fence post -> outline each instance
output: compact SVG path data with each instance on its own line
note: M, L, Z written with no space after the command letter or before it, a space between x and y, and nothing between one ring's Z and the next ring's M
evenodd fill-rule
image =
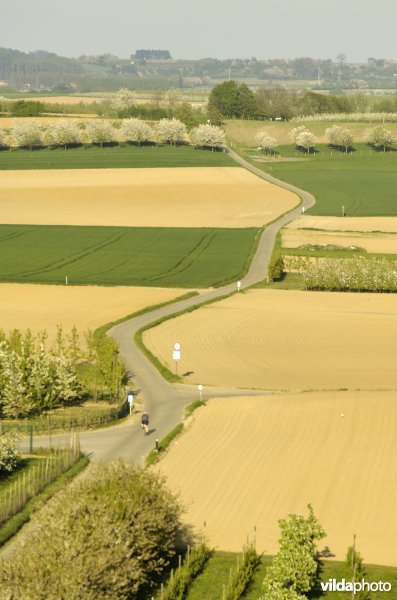
M32 423L29 427L29 453L31 454L33 451L33 427Z

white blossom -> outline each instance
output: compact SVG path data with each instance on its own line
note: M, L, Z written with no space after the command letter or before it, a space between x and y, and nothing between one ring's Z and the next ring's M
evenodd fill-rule
M140 146L142 142L150 141L153 137L153 132L151 127L146 123L142 120L138 118L131 118L123 121L121 127L121 133L125 140L131 142L136 143Z
M29 121L19 120L14 123L11 133L13 144L18 147L27 147L31 149L35 146L41 146L43 141L43 132L41 127L37 121Z
M116 94L111 103L111 108L120 116L128 115L129 112L135 107L136 101L136 96L134 92L126 88L121 88Z
M225 133L220 127L208 124L203 124L193 128L190 132L190 140L193 146L200 147L204 147L219 148L224 146L225 140Z
M86 134L90 142L98 144L102 147L104 143L106 143L114 141L116 137L115 131L111 122L106 120L102 120L92 119L86 127Z
M277 139L273 137L265 131L258 132L255 137L255 140L259 148L264 151L269 152L273 151L278 145Z
M177 119L173 118L171 119L162 119L156 124L154 129L156 138L160 143L170 143L174 145L178 142L185 141L187 132L186 125Z

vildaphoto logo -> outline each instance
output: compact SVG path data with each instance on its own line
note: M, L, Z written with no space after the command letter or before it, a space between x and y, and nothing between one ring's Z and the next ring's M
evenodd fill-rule
M324 592L337 592L335 591L352 592L355 594L362 591L381 592L390 592L392 587L390 582L385 582L381 581L375 582L368 582L363 579L360 581L347 581L345 578L339 581L335 579L330 579L326 582L321 582L321 587Z

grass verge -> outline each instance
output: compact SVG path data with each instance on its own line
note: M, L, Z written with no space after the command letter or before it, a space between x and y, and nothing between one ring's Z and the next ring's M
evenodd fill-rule
M8 541L20 530L22 526L30 520L31 515L41 508L53 495L64 487L75 477L89 464L89 458L84 454L72 467L62 474L53 482L49 484L38 494L34 498L30 499L21 511L9 519L0 529L0 548Z
M173 440L181 434L184 428L184 423L182 422L173 428L159 443L158 450L154 449L150 452L146 458L145 462L145 466L148 467L153 464L157 462L160 458L162 453L167 449ZM205 401L197 400L186 407L185 412L185 419L188 417L198 408L205 405Z

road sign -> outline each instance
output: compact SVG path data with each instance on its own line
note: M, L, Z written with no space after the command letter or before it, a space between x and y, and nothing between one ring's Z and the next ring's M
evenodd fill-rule
M181 346L177 341L174 345L173 350L173 360L175 361L179 361L181 357Z
M237 281L237 290L240 291L241 285L241 281Z

